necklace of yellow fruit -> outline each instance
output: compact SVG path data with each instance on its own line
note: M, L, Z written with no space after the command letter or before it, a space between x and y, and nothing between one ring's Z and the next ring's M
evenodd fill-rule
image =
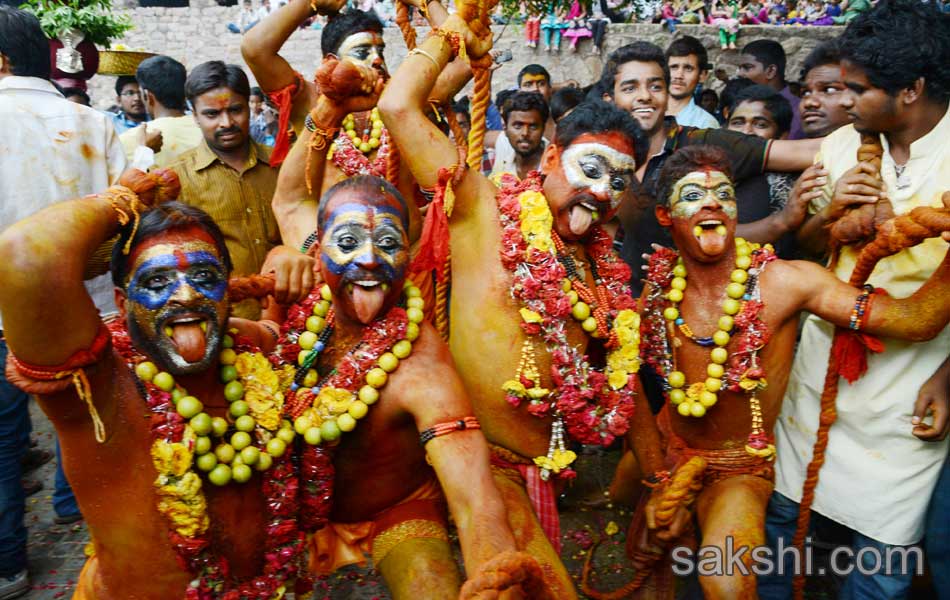
M174 411L195 434L194 449L194 464L199 470L207 473L208 481L222 487L230 482L245 483L251 478L254 469L264 471L270 468L274 458L282 456L295 435L290 421L280 420L276 408L269 408L275 414L253 416L245 397L245 386L252 380L259 384L262 379L257 369L272 369L266 359L246 361L248 371L241 374L235 364L241 359L253 356L252 352L235 353L233 336L227 334L223 340L223 348L219 356L221 381L225 384L224 395L229 404L227 418L210 416L199 399L187 393L168 372L160 372L152 361L143 361L136 365L135 372L151 394L151 386L171 395ZM264 427L259 419L274 423L272 428Z
M718 320L716 333L709 337L698 337L694 335L680 314L678 306L683 299L687 284L686 278L687 274L682 258L678 258L673 270L673 276L666 297L672 304L663 310L664 318L677 327L687 338L701 346L712 348L706 371L707 377L704 382L693 383L684 390L686 376L682 371L674 370L669 373L667 380L670 387L669 398L679 414L685 417L703 417L707 409L715 405L718 399L718 393L723 384L724 366L730 356L725 347L729 342L734 328L734 315L738 314L742 307L741 300L748 300L746 293L746 283L749 278L748 270L751 265L751 254L756 246L736 237L736 251L735 268L730 275L730 282L726 287L726 297L722 306L724 314ZM725 227L720 225L723 230L716 233L725 234Z
M345 134L351 139L353 146L360 150L364 154L368 154L380 146L384 125L381 119L377 108L373 108L370 114L369 121L361 131L357 131L355 117L353 113L348 114L344 119L342 124ZM331 147L331 152L336 150L335 142Z
M354 430L358 421L367 415L370 406L377 402L390 374L398 368L400 360L407 358L412 352L412 342L418 338L420 324L424 318L424 301L420 290L409 279L404 283L405 313L406 324L403 334L399 335L401 312L390 311L388 315L365 329L361 340L319 384L315 383L317 372L309 367L315 364L316 357L325 347L325 343L319 343L312 330L308 319L307 331L302 332L298 341L302 348L297 363L309 370L303 382L311 384L310 389L294 388L295 400L313 398L308 406L300 406L301 412L295 415L293 428L310 445L333 444L338 442L342 434ZM328 285L321 287L321 300L313 305L314 316L326 315L331 311L332 295Z

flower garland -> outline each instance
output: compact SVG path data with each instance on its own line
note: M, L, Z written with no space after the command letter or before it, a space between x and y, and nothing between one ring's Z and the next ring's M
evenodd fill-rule
M690 387L703 386L704 390L692 389L685 393L681 390L686 378L676 367L673 340L677 327L684 327L676 306L681 300L685 285L673 285L676 279L685 278L685 270L676 251L663 247L652 254L648 263L647 280L649 288L644 308L641 334L644 342L644 358L663 379L662 383L670 401L681 415L700 417L716 402L702 403L702 392L710 390L710 379L718 380L718 387L735 393L748 393L752 425L746 448L750 454L770 459L776 451L763 427L762 414L756 392L767 387L765 372L758 360L758 352L768 343L771 333L761 318L763 307L757 283L765 264L777 258L769 244L762 247L737 238L737 271L742 271L746 278L736 273L731 279L724 308L729 324L720 319L718 334L725 332L724 325L731 325L729 338L719 335L722 345L710 337L711 342L717 346L711 353L712 364L719 366L728 362L727 368L706 373L711 377ZM696 338L686 327L686 338L700 345L706 345L706 338ZM742 293L737 293L736 279L744 279ZM726 352L725 345L731 341L734 347L731 353Z
M202 491L202 480L192 467L199 436L175 407L188 395L179 387L167 391L164 378L158 372L148 380L142 379L138 368L148 360L133 346L123 321L115 320L108 323L114 346L132 371L137 371L139 387L151 412L152 460L158 475L155 481L159 512L169 521L169 536L181 564L195 578L183 594L187 600L238 599L270 600L284 595L286 581L296 576L303 549L304 536L297 522L298 473L290 452L275 453L266 469L256 465L262 472L262 489L267 505L266 545L263 551L265 562L262 574L242 583L230 580L228 559L213 553L206 499ZM240 357L249 356L264 357L247 340L239 336L228 336ZM258 375L274 374L265 361L254 359L244 381L249 384ZM257 435L275 440L274 431L262 426L254 430ZM267 414L257 421L259 425L272 416L273 406L262 411ZM319 525L325 522L325 514L312 517ZM273 403L279 403L277 391L273 391Z
M521 328L530 336L523 344L521 361L516 378L503 383L507 401L517 408L523 400L528 400L528 411L537 417L555 416L548 456L535 458L545 480L550 473L571 476L568 466L575 456L564 448L563 430L580 443L608 445L627 432L634 405L635 374L639 368L639 318L629 286L630 270L613 252L610 238L600 226L594 227L585 249L594 273L596 293L586 289L574 271L573 260L558 249L564 247L553 230L553 216L541 191L540 174L532 173L523 182L507 176L497 197L502 228L501 262L513 275L511 294L523 304ZM590 366L587 357L567 339L567 318L575 318L593 337L606 337L605 346L608 351L605 370L601 371ZM540 337L552 358L551 375L556 391L540 387L540 374L534 362L534 340L536 336ZM592 314L601 315L606 322L601 326ZM588 296L582 303L581 292Z
M348 178L357 175L372 175L385 178L390 154L392 150L389 132L383 125L378 115L377 109L374 108L371 117L372 129L365 130L361 135L355 131L355 123L352 113L344 118L344 128L329 149L327 158L332 161ZM374 149L378 149L374 160L370 161L367 155Z
M311 445L332 444L338 441L343 433L354 431L358 421L367 415L370 407L379 399L379 390L387 384L389 375L398 368L400 360L407 358L412 352L412 343L419 336L419 325L424 317L424 301L418 288L407 280L404 287L406 309L395 306L384 316L365 328L360 342L344 356L335 369L323 381L317 382L318 374L314 366L332 331L332 296L327 285L322 286L318 296L314 293L297 305L282 329L276 353L285 364L297 347L295 361L299 366L298 373L287 395L286 414L294 420L294 428Z

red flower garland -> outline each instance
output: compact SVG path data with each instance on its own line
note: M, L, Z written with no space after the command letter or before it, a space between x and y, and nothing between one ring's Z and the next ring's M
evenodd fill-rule
M266 500L268 521L266 527L267 540L264 552L265 563L262 574L244 582L230 582L230 568L227 559L213 552L210 533L188 538L170 530L169 535L180 565L197 580L197 585L193 584L186 589L184 596L187 600L270 600L286 581L295 577L304 547L304 535L298 526L298 474L290 450L274 460L271 468L262 473L262 491ZM181 442L185 421L176 411L170 395L153 384L136 379L144 387L147 405L151 413L151 433L154 441ZM115 347L130 369L147 358L133 346L123 321L116 319L107 324ZM233 335L235 352L260 352L246 337ZM320 526L326 523L328 512L309 515L311 525Z
M521 233L519 195L526 191L542 192L540 174L534 171L522 182L509 175L503 176L497 199L502 227L501 260L503 266L513 273L512 296L542 316L541 323L520 323L528 335L540 335L552 356L551 377L557 389L543 402L531 404L527 410L540 418L553 413L560 415L570 436L581 443L607 445L627 432L634 407L635 376L631 375L626 386L616 391L608 385L606 375L590 366L586 357L566 339L565 327L571 317L571 302L561 285L568 274L553 252L542 252L528 246ZM593 261L607 296L609 314L612 319L620 310L635 309L636 304L629 287L630 269L613 251L610 236L599 226L594 226L585 249L588 257ZM508 400L516 407L520 402L519 398L509 395ZM609 350L616 345L616 340L608 340L606 345Z
M385 179L391 147L390 137L387 129L383 128L380 138L380 142L375 159L371 162L365 154L355 146L352 140L345 131L341 131L336 139L332 159L335 165L348 177L352 177L356 175L373 175Z

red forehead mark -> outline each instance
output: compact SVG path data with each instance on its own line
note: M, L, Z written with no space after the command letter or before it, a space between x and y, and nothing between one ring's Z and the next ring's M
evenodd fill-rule
M180 249L174 249L174 255L177 262L177 266L179 270L185 270L189 264L186 256L184 252Z

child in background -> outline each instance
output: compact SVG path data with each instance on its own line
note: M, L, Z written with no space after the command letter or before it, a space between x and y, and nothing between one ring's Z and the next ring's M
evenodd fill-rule
M730 1L725 7L720 0L713 0L710 16L711 22L718 27L720 44L722 50L736 50L736 41L739 30L739 10L737 1Z
M540 32L541 16L532 5L528 5L524 3L522 5L522 13L527 15L525 26L525 46L536 50L540 37Z
M563 11L552 2L549 6L546 17L542 20L541 27L544 37L544 52L551 52L553 46L554 52L559 52L561 40L562 32L567 27L567 23L563 19L564 15Z
M582 39L592 37L592 32L587 26L587 10L579 0L574 0L567 15L568 27L563 35L570 40L570 51L573 53L577 51L577 44Z

